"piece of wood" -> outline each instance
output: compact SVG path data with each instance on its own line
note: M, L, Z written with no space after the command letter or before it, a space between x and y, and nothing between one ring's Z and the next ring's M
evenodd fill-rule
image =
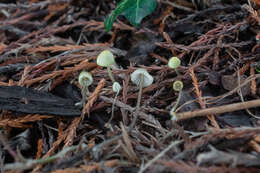
M220 114L227 112L231 112L246 109L257 107L260 107L260 99L256 99L258 100L254 100L243 102L226 105L209 108L198 110L190 111L188 112L176 113L176 115L174 118L174 120L180 121L181 120L188 119L196 117L205 116L211 114L215 114L213 115Z
M79 116L82 112L75 106L73 101L69 99L66 99L59 97L47 92L42 92L34 89L17 86L0 86L0 110L7 110L24 113L37 114L53 115L66 116Z

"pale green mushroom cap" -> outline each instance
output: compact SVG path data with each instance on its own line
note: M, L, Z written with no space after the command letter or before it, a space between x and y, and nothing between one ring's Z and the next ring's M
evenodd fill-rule
M168 66L171 68L175 69L179 67L181 63L180 59L177 57L174 57L170 58L170 59L168 63Z
M183 83L180 81L178 80L174 82L173 85L173 90L176 91L181 91L183 88Z
M140 85L141 77L142 73L144 75L144 79L142 88L143 87L147 87L153 83L153 77L148 73L146 69L141 68L136 70L131 74L131 81L134 83L138 86Z
M84 71L82 71L79 76L78 81L81 86L89 86L93 83L93 79L92 75L88 72Z
M115 64L115 60L113 55L109 50L105 50L103 51L98 55L97 60L97 64L100 66L104 67L108 67L113 64Z

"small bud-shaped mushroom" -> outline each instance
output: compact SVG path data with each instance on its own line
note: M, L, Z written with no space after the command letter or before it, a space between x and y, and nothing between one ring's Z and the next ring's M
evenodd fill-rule
M181 62L179 58L177 57L171 57L168 63L168 66L171 68L176 69L180 66Z
M107 127L111 127L110 123L112 120L114 116L115 103L117 99L117 97L121 89L121 85L117 82L114 82L112 86L112 89L115 93L116 91L116 93L112 106L112 114L109 120L106 124L105 126Z
M182 90L183 88L183 83L180 81L178 80L174 82L173 85L173 89L174 91L178 91L178 92Z
M97 63L99 66L106 67L108 72L109 76L113 83L115 82L115 80L111 71L111 67L110 66L116 63L115 62L114 56L109 50L105 50L103 51L98 55L97 59Z
M88 91L88 86L89 86L93 83L93 79L92 75L88 72L84 71L82 71L79 76L78 79L78 81L81 87L82 100L74 105L82 107L86 100L86 95Z
M79 84L83 87L83 86L87 86L87 87L91 85L93 83L93 79L92 75L88 72L84 71L82 71L79 76L78 79Z
M117 82L114 82L112 86L112 90L117 93L119 93L121 89L121 85Z
M178 91L179 93L177 100L173 108L170 110L170 114L172 118L170 118L174 121L178 120L176 118L176 114L175 112L178 105L180 101L182 95L183 83L180 81L178 80L174 82L173 85L173 89L174 91Z
M143 87L147 87L153 83L153 77L148 73L146 69L141 68L136 70L131 74L131 81L136 84L139 88L138 97L135 116L129 128L129 130L130 132L133 128L136 122L139 115L140 104L141 102L142 93L142 89Z

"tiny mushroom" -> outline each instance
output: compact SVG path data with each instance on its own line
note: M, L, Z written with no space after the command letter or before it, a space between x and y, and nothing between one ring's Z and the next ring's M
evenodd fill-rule
M98 55L97 59L97 63L99 66L106 67L108 72L108 74L113 83L115 82L115 80L111 71L111 67L110 66L116 63L115 62L114 56L109 50L105 50L103 51Z
M119 93L121 89L121 85L117 82L114 82L112 86L112 90L118 94Z
M139 90L137 103L136 110L136 114L133 121L132 122L130 126L129 131L131 131L131 130L134 126L138 117L139 113L140 106L142 93L142 89L143 87L147 87L153 83L153 77L148 73L146 69L140 68L136 70L131 74L131 81L137 85L138 87L139 85Z
M146 69L141 68L136 70L131 74L131 81L136 84L136 85L140 87L141 85L142 89L144 87L146 87L152 84L153 82L153 77L148 73Z
M175 118L177 118L175 112L180 101L182 94L183 84L184 83L178 80L174 82L173 85L173 90L179 92L179 94L176 102L174 106L170 111L170 114L172 118L170 118L174 121L178 120Z
M173 85L173 90L176 91L180 92L183 88L183 82L182 82L178 80L174 82Z
M171 57L168 63L168 66L171 68L176 69L180 66L181 62L179 58L177 57Z
M117 99L117 97L121 89L121 85L117 82L114 82L112 86L112 89L115 93L116 91L116 93L112 106L112 114L109 120L106 124L106 127L111 127L110 124L110 123L112 120L114 116L115 103Z
M88 72L84 71L82 71L79 76L78 79L78 81L81 87L82 100L74 105L79 106L83 106L84 102L85 104L86 98L86 94L88 91L88 86L89 86L93 83L93 79L92 75Z
M90 86L93 82L93 78L91 74L89 72L83 71L82 71L79 76L78 79L79 84L83 87L86 86L86 87Z

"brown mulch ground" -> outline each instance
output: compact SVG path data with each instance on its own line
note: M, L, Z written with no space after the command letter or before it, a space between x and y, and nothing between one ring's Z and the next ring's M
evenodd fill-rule
M209 172L260 172L260 75L257 71L260 67L260 33L259 0L229 0L173 1L161 0L157 2L156 10L144 19L138 28L133 27L124 17L119 16L110 32L104 30L104 18L115 8L118 1L106 0L59 0L55 1L39 0L22 1L16 0L7 1L3 0L0 5L0 172L122 172L190 172L194 173ZM112 83L105 68L99 67L96 63L96 57L104 50L110 50L115 56L117 65L112 68L115 79L123 86L115 104L115 115L110 125L105 124L110 120L115 94L112 90ZM130 74L139 67L147 69L154 79L153 84L143 89L140 112L133 129L128 128L134 120L138 93L138 87L130 81ZM74 104L81 100L81 88L78 82L78 76L82 70L90 72L95 82L89 87L88 97L82 110ZM169 58L176 55L181 61L181 66L176 71L167 66ZM171 121L170 112L180 94L181 97L176 112L179 121ZM181 93L172 90L172 85L175 80L182 80L184 87Z

